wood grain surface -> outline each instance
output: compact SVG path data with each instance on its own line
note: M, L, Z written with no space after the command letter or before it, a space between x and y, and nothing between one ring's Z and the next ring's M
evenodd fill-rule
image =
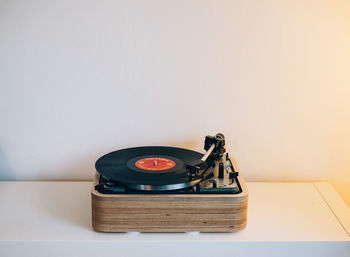
M241 230L246 227L247 217L248 193L243 178L239 177L242 187L243 192L236 195L212 195L160 194L102 194L96 191L94 187L99 180L99 175L96 174L93 187L91 192L92 210L92 224L94 229L98 231L109 232L188 232L196 231L203 232L233 232Z

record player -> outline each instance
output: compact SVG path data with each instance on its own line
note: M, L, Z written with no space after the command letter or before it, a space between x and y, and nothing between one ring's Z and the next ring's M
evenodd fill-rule
M233 232L241 230L246 227L247 215L248 193L243 179L236 163L226 152L225 137L220 133L213 136L206 136L204 144L205 154L183 148L160 146L152 146L128 148L106 154L97 160L95 166L97 171L91 193L92 207L92 225L95 230L106 232Z

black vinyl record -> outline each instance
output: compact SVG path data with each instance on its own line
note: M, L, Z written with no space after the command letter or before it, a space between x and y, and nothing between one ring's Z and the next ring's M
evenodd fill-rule
M161 191L183 189L195 185L201 181L198 179L194 180L189 176L186 168L186 164L202 158L203 154L193 151L181 148L157 146L150 146L146 147L138 147L119 150L105 155L98 159L95 165L97 171L104 177L110 180L120 183L130 189L153 191Z

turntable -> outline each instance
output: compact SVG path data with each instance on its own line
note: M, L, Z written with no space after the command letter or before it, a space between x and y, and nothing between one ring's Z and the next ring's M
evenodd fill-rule
M246 186L235 161L226 153L225 138L223 134L218 134L214 136L206 136L204 144L205 154L182 148L158 146L137 147L119 150L105 155L98 159L95 165L97 171L91 193L92 205L92 225L95 230L106 232L232 232L246 228L248 196Z

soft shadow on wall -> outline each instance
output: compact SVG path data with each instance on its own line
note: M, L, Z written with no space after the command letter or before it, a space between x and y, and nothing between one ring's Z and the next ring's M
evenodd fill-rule
M3 181L16 180L16 177L14 171L5 154L1 147L0 148L0 181Z

